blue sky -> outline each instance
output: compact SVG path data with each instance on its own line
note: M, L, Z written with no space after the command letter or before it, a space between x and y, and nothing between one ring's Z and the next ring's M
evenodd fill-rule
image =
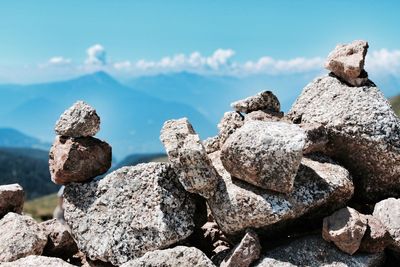
M338 43L344 43L357 39L367 39L370 44L371 68L378 71L383 67L397 75L400 73L400 15L400 1L265 1L122 1L91 0L81 1L0 1L0 82L38 82L72 76L98 69L105 69L119 78L152 73L185 70L196 70L210 74L274 73L308 71L320 66L327 54Z

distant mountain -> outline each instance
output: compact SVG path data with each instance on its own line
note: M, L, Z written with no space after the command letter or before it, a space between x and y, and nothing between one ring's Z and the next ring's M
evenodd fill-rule
M24 189L27 199L31 199L56 192L60 187L51 182L48 164L48 152L36 149L26 148L0 148L0 184L4 184L19 183Z
M393 109L399 117L400 115L400 95L399 95L395 97L392 97L390 100L390 101Z
M17 130L10 128L0 128L0 147L9 147L32 148L36 148L40 149L47 150L50 148L51 144L46 142L44 142L34 137L29 136Z
M159 138L159 132L165 120L183 117L188 117L203 138L215 134L216 131L208 119L194 108L184 103L178 103L172 98L164 100L123 85L104 72L97 72L92 74L66 81L42 84L24 85L0 85L0 126L14 128L30 134L44 140L52 141L54 137L53 127L62 112L78 100L84 100L96 108L102 121L99 137L104 139L112 145L114 155L120 158L133 153L147 153L163 151Z

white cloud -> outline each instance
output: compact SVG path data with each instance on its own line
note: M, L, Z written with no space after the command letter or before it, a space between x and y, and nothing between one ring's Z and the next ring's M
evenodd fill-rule
M71 63L71 59L65 58L61 56L55 56L57 57L53 57L48 60L48 64L51 65L67 65Z
M376 51L372 51L371 53L367 54L366 63L366 70L370 72L378 73L382 73L399 74L400 76L400 50L394 50L390 51L386 49L381 49Z
M279 60L269 57L262 57L256 61L248 61L243 64L243 69L246 73L251 74L256 74L263 73L270 74L293 73L305 72L317 70L322 68L323 64L323 59L319 57L311 58L306 58L300 57L292 59L286 60Z
M132 66L132 63L129 61L122 61L120 62L115 62L113 65L114 68L118 70L130 70Z
M99 44L95 44L87 49L87 59L85 60L85 64L90 65L106 65L107 63L106 56L106 52L103 46Z

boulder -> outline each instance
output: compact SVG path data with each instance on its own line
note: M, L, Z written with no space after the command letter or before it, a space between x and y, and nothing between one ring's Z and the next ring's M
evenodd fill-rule
M210 160L207 155L206 151L198 135L194 131L192 126L186 118L166 121L162 129L160 138L165 147L169 160L178 173L178 177L184 188L189 192L198 194L206 198L208 198L214 193L218 175Z
M91 180L97 176L105 173L111 166L112 156L111 147L105 142L95 138L91 137L73 138L69 138L61 136L57 136L51 148L49 158L49 164L52 181L57 184L64 185L73 182L85 182Z
M24 203L24 192L22 187L18 184L10 184L8 185L0 185L0 219L9 212L12 212L20 214L22 212Z
M329 243L324 241L320 236L307 236L291 242L291 243L275 248L265 253L265 254L259 262L254 265L254 267L282 267L309 266L316 267L320 266L341 267L357 267L361 266L366 267L376 267L383 266L385 259L385 254L383 253L371 254L357 253L351 256L337 249Z
M137 259L132 260L120 266L122 267L176 267L180 266L203 267L216 267L207 256L201 251L193 247L178 246L170 249L152 251L147 253L143 256Z
M68 227L60 222L56 219L53 219L40 223L40 225L44 230L48 237L48 241L43 251L43 256L48 256L62 258L65 260L72 257L76 253L78 252L78 248L76 244L69 231Z
M185 239L193 232L194 224L195 204L190 195L181 186L174 171L170 165L165 163L148 163L134 166L121 168L109 174L99 181L94 181L82 184L74 183L66 186L64 192L65 218L80 249L92 260L100 260L106 262L110 262L115 265L120 265L130 260L144 255L146 252L165 248Z
M335 75L341 78L345 81L354 86L361 86L368 81L368 76L364 69L365 58L369 47L367 42L362 40L356 40L349 44L341 44L336 46L336 47L328 56L325 66L328 70L332 71Z
M43 230L31 217L10 212L0 220L0 262L6 262L13 261L31 255L41 255L47 242L47 236Z
M100 129L100 119L96 112L96 110L84 102L82 101L78 101L61 115L55 126L55 132L59 135L69 137L81 137L94 136Z
M256 228L259 232L270 233L272 226L280 224L283 225L289 221L297 219L303 215L312 213L317 210L320 216L344 205L353 195L353 186L351 178L347 170L324 157L303 158L295 180L292 192L287 195L259 188L232 177L225 169L222 164L219 152L210 154L213 163L219 173L222 177L218 183L217 189L213 197L207 200L215 220L225 234L232 235L236 235L242 232L247 228Z
M229 136L237 129L243 126L244 122L244 118L240 113L236 112L225 112L222 118L217 127L218 127L219 131L218 135L219 137L220 147L223 147L222 146Z
M367 229L367 220L364 215L354 209L347 207L339 210L327 217L323 221L323 225L322 236L325 240L329 242L333 242L339 249L348 254L353 255L359 248L361 244L361 241Z
M400 199L390 198L378 202L375 206L373 213L373 217L379 220L389 233L393 241L391 247L393 249L398 252L400 252Z
M239 244L235 246L222 262L220 267L248 267L255 261L260 258L261 248L260 242L256 233L252 230L248 230Z
M305 142L305 134L303 130L296 125L283 122L250 121L230 135L224 144L221 149L221 160L226 170L234 177L245 181L259 187L283 193L290 193L293 188L294 179L299 168L302 157L302 152Z
M28 267L43 267L47 266L68 267L73 267L75 266L58 258L42 256L31 255L17 260L12 262L2 263L1 266L4 267L15 267L19 266Z
M249 113L244 116L244 121L245 123L252 120L267 121L280 121L284 119L283 116L283 112L277 113L266 112L261 110L257 110Z
M303 153L304 154L318 153L320 152L324 153L326 149L326 147L329 141L328 136L328 134L326 129L323 124L317 123L301 123L303 124L299 124L299 125L305 133L306 137L305 146L304 144Z
M368 202L374 202L388 196L400 196L400 120L395 114L390 105L378 88L373 85L358 87L350 87L334 77L326 76L315 80L307 86L292 107L288 115L295 123L316 123L323 124L328 134L328 142L325 153L333 158L349 170L353 177L356 190L355 194L358 199Z
M266 111L275 112L279 113L280 111L280 103L277 97L270 91L262 91L255 95L242 100L241 100L231 103L231 107L237 112L250 113L250 112L259 110Z
M369 215L364 215L367 221L368 226L360 245L359 251L370 253L376 253L384 251L386 247L392 244L392 239L387 229L382 222L373 216Z

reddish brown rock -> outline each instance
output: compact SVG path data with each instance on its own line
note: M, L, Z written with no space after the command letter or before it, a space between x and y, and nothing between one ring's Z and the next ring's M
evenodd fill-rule
M1 185L0 188L0 219L9 212L12 212L20 214L22 212L24 201L24 192L22 187L18 184L11 184L7 185Z
M111 147L107 143L98 139L92 137L72 138L57 136L50 151L50 157L49 164L52 181L57 184L67 184L73 182L85 182L91 180L97 176L105 173L111 166L111 156L112 158Z

